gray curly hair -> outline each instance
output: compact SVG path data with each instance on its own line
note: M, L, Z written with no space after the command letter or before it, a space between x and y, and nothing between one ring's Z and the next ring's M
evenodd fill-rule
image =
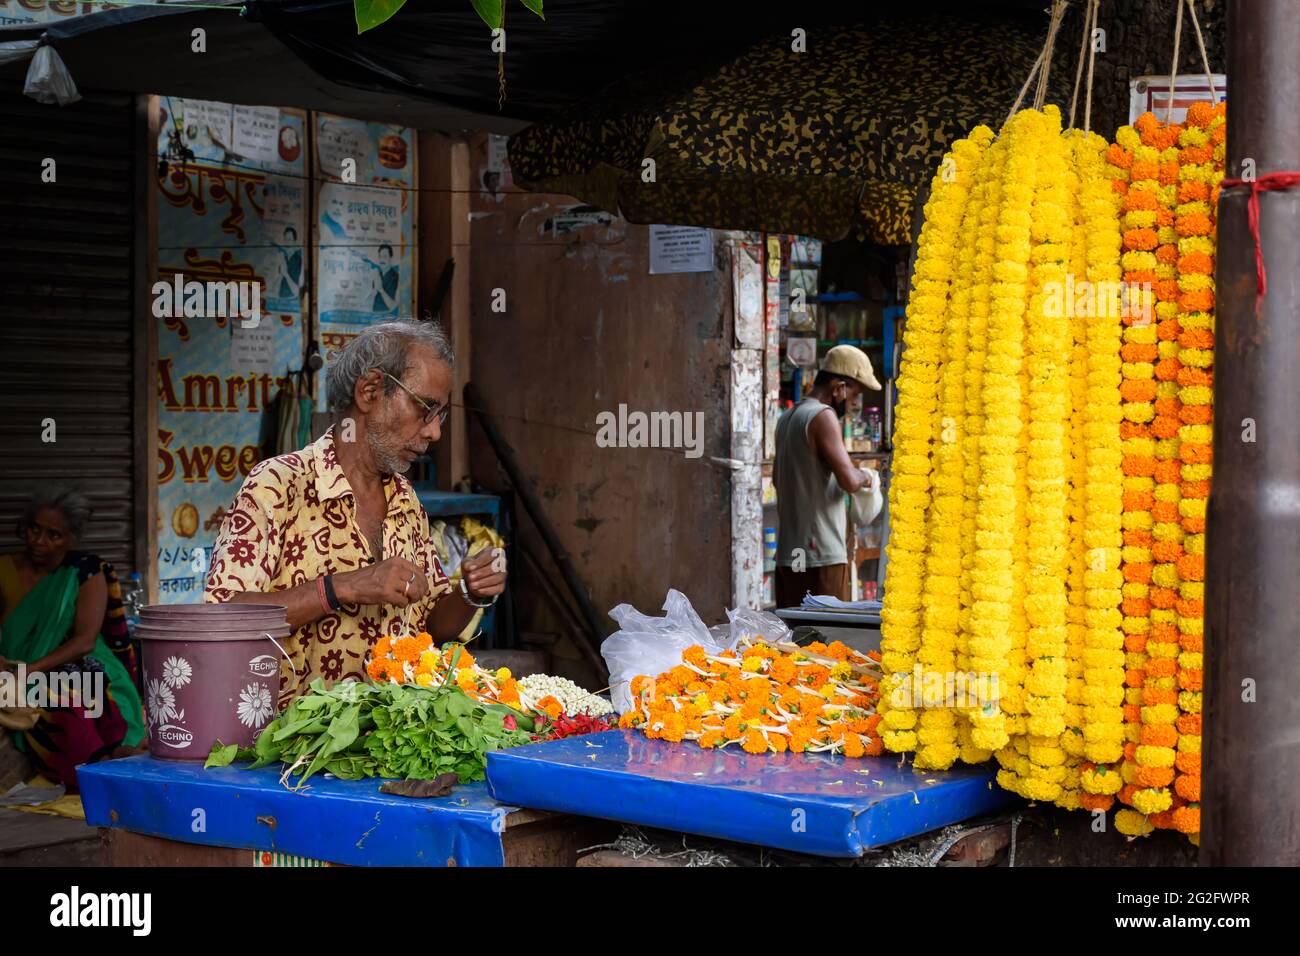
M70 533L76 538L81 538L91 517L92 507L87 497L79 491L70 487L60 485L40 486L33 492L20 515L17 528L20 536L34 523L37 511L47 508L59 511L64 517Z
M449 338L441 326L435 322L409 319L376 324L367 328L354 339L330 362L326 378L326 396L330 409L342 412L353 405L356 381L376 368L401 380L410 368L409 354L414 347L427 347L450 366L454 363L454 354ZM384 379L384 393L390 396L398 387L390 380Z

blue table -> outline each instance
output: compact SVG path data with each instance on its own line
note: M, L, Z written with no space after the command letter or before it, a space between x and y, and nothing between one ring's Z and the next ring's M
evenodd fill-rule
M204 770L201 764L158 760L146 755L80 767L78 773L87 823L192 844L266 851L349 865L434 866L504 866L503 837L510 827L544 816L493 800L483 782L455 787L448 798L416 799L379 793L380 780L346 781L315 776L303 792L290 792L279 783L279 769L270 767L252 771L238 767Z
M649 739L637 731L615 730L488 754L488 778L491 796L506 803L600 818L831 857L857 857L865 850L1018 804L1018 798L996 786L991 768L961 766L947 772L917 773L894 757L851 759L821 754L747 754L734 748L719 751Z

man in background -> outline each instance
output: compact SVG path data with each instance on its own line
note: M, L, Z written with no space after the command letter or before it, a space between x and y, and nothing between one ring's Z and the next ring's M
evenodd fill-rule
M778 553L774 596L779 607L799 606L806 593L851 599L847 544L847 511L844 496L863 489L878 490L878 474L854 466L842 439L842 420L850 401L868 389L881 389L866 353L848 344L829 349L808 395L783 414L777 425L774 479L777 491L778 525Z

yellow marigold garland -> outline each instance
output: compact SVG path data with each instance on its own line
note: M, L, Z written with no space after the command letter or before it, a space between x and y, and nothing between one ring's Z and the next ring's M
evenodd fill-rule
M961 522L964 499L963 466L959 428L964 412L964 379L967 327L975 250L972 242L960 246L943 333L943 363L938 386L938 440L932 443L932 498L928 528L929 545L923 591L922 637L917 659L922 671L922 690L936 686L943 688L954 686L947 678L956 671L958 633L960 629ZM921 769L948 769L959 756L956 713L953 700L934 700L926 698L918 721L915 766ZM962 234L969 235L978 221L980 202L974 198L966 201L993 131L979 126L969 138L954 144L953 155L957 189L949 191L954 204L963 203Z
M1042 122L1042 115L1030 109L1016 114L1003 129L1008 148L996 234L997 246L982 387L985 422L979 445L982 499L976 522L976 548L971 576L973 603L969 620L970 667L978 673L1003 675L1007 670L1015 570L1013 564L1016 500L1016 456L1022 422L1020 373L1029 260L1031 214L1037 171L1034 129ZM989 706L974 714L973 744L994 752L1009 742L1003 709Z
M933 180L918 248L904 334L904 351L900 368L894 437L893 476L889 498L891 530L887 548L886 588L891 600L882 610L881 649L885 678L882 687L882 735L886 748L895 751L913 751L917 745L915 709L891 706L897 690L909 690L922 632L921 611L927 543L927 518L931 489L931 444L934 438L938 378L942 356L943 322L970 177L969 166L963 171L962 151L955 149ZM955 174L944 173L955 166Z
M980 502L978 491L981 482L980 442L984 429L983 377L987 345L988 320L992 303L993 274L997 259L997 233L1003 174L1007 155L1007 140L999 137L989 148L979 176L979 214L975 238L976 252L974 281L969 309L965 387L966 412L963 433L964 486L972 492L965 497L962 519L961 636L959 643L959 665L963 672L971 672L970 645L970 616L974 608L973 579L975 564L977 524ZM972 707L966 707L957 728L962 760L968 763L982 763L992 756L992 751L976 744L971 716ZM995 688L983 685L978 688L982 699L993 699Z
M1069 143L1061 136L1059 112L1049 106L1037 137L1038 171L1031 226L1033 248L1024 368L1027 415L1025 468L1027 533L1024 611L1027 627L1024 650L1027 667L1023 696L1024 728L1027 739L1025 773L1003 773L1004 785L1031 800L1055 800L1068 773L1060 738L1065 728L1066 650L1066 570L1068 559L1067 429L1069 417L1069 377L1072 339L1065 295L1074 221L1075 179Z

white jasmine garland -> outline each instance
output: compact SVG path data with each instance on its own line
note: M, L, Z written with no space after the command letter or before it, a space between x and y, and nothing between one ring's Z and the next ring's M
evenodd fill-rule
M564 713L574 715L602 716L614 712L611 704L603 698L589 692L566 678L542 674L533 674L518 680L518 686L522 699L533 705L547 695L555 697L563 708Z

